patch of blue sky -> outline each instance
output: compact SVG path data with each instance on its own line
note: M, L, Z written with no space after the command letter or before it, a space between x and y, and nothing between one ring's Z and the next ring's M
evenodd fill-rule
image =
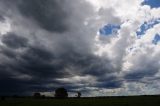
M148 30L151 28L155 27L153 26L160 23L160 19L155 19L157 20L152 20L148 22L144 22L140 27L140 29L135 33L137 33L137 37L140 38L142 37L140 36L143 36L146 32Z
M160 0L144 0L144 2L142 2L142 5L148 5L152 8L159 8L160 6Z
M119 29L120 29L120 25L108 24L103 27L99 29L100 35L108 36L117 34Z
M157 33L152 41L153 44L157 45L160 41L160 35L158 34Z

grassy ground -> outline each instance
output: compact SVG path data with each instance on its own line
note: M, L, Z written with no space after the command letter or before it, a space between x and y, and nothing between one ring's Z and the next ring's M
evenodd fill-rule
M160 102L160 96L143 96L139 97L117 97L99 98L88 98L72 99L74 98L66 99L39 99L27 98L7 99L3 101L0 101L0 106L159 106Z

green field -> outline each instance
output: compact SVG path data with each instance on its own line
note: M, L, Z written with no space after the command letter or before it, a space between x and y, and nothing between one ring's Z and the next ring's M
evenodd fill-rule
M15 98L17 99L9 98L7 99L2 101L1 99L0 104L0 106L159 106L160 104L160 96L141 96L137 97L136 96L132 97L115 97L97 98L84 98L76 99L72 98L64 99L42 99L24 98Z

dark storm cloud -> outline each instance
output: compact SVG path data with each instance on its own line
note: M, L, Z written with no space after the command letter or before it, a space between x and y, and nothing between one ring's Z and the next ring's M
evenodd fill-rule
M63 64L56 62L56 60L53 64L54 58L51 52L48 51L43 48L43 49L36 47L30 47L32 46L26 48L26 50L22 53L18 53L20 52L13 53L16 51L12 50L8 51L7 55L6 54L6 52L2 53L5 55L12 59L14 63L6 64L3 65L7 65L10 70L10 71L17 72L25 74L30 75L34 78L40 78L38 79L45 78L52 78L63 76L63 72L67 75L62 69L64 68ZM12 58L9 54L12 54L13 56Z
M70 50L70 51L65 52L65 54L62 54L62 55L58 57L58 59L64 62L64 67L66 67L66 68L71 66L73 67L77 67L75 68L80 69L80 73L83 75L101 76L102 76L106 73L113 73L114 71L113 72L113 67L111 65L108 60L100 58L99 57L89 53L87 54L79 53L75 51ZM77 71L79 70L74 70Z
M32 47L28 49L21 57L21 62L19 64L25 69L29 70L29 73L27 70L27 73L33 75L34 77L43 78L50 78L54 77L52 78L63 76L63 74L67 75L67 73L66 73L62 70L64 66L63 65L63 64L57 62L52 53L48 51L43 48L43 49L36 47ZM55 63L52 63L53 62Z
M66 25L66 20L65 20L68 14L65 9L65 8L62 7L63 3L63 0L20 0L22 1L18 2L18 6L19 10L24 16L28 18L32 18L43 28L49 31L58 32L60 33L66 31L69 26Z
M146 77L153 77L158 71L158 69L156 69L153 67L149 69L137 70L133 70L135 71L131 70L134 72L127 73L124 78L129 81L138 81Z
M19 80L18 80L7 78L3 79L0 79L0 85L1 83L0 91L1 95L7 95L5 94L9 95L13 95L15 93L16 94L18 92L22 92L20 91L24 89L28 90L25 88L26 87L21 84L24 84L25 85L24 82L23 82Z
M16 95L32 95L31 92L35 92L38 91L36 92L43 91L41 92L46 91L52 91L57 87L47 87L43 85L46 85L46 83L51 83L51 82L49 82L45 80L34 79L30 80L23 79L19 79L7 77L4 78L0 78L0 85L1 83L0 91L0 95L11 95L9 96ZM56 85L57 84L59 83L57 82L51 81Z
M22 48L27 46L28 40L25 38L17 35L13 33L7 33L7 34L3 36L2 41L5 45L11 48L18 49L18 48Z
M3 16L0 15L0 21L4 21L5 20Z
M123 85L121 81L108 81L104 82L100 82L99 84L95 85L100 88L106 88L110 89L119 88Z
M69 89L77 89L86 87L109 88L118 88L123 84L120 82L116 80L118 80L116 76L111 78L107 77L109 73L110 74L116 72L112 65L110 61L97 56L92 53L90 47L91 47L90 43L93 37L89 37L82 33L85 28L82 27L83 23L82 21L83 17L85 20L86 11L82 11L84 16L77 16L77 13L73 14L77 17L74 19L73 17L74 24L78 24L72 33L65 33L70 27L67 20L69 15L70 15L69 11L72 10L68 6L74 6L80 2L74 1L72 5L69 3L65 5L66 1L67 0L6 0L8 1L2 0L4 4L8 7L11 12L8 16L12 21L17 23L12 25L13 31L2 36L0 41L4 44L0 46L0 56L4 60L0 62L0 82L2 86L0 89L0 94L7 94L31 92L36 90L41 91L46 91L54 89L59 86L63 86ZM71 83L63 81L59 81L55 79L57 79L74 77L75 75L80 76L84 76L89 75L96 78L98 83L94 82L93 81L94 85L88 85L88 79L78 83ZM23 26L26 20L34 24L37 23L36 25L40 26L40 29L34 27L33 25L33 29L35 32L30 33L29 31L32 29ZM48 30L51 34L46 33L42 30ZM18 21L19 17L23 18L22 21ZM84 5L86 9L88 5ZM47 85L54 85L50 87ZM36 34L36 30L38 32L38 34ZM62 35L62 32L66 34ZM41 32L38 31L41 30Z
M75 89L83 87L87 87L87 85L81 86L77 84L67 83L58 81L54 82L56 78L62 78L72 76L72 71L71 73L65 72L65 69L71 67L75 67L79 70L75 70L73 71L81 74L79 75L86 75L86 74L95 76L99 78L99 80L105 76L103 76L106 72L110 72L106 69L105 72L103 68L106 64L94 66L95 62L99 62L99 58L89 55L84 58L82 54L73 52L73 51L68 52L64 55L59 56L57 57L53 55L55 54L51 52L44 48L42 49L38 47L27 46L27 50L23 53L16 53L14 57L12 57L13 61L13 63L3 64L3 69L2 67L0 71L1 73L7 70L7 72L12 73L21 73L17 76L20 76L24 74L27 75L31 76L31 78L29 82L24 79L19 79L14 75L6 74L7 77L14 79L12 83L19 83L12 89L9 81L8 83L8 78L6 78L7 82L4 81L4 83L7 83L2 86L5 88L5 86L10 88L11 89L5 89L11 91L13 90L17 88L14 88L20 86L19 89L24 87L25 88L26 86L31 88L28 90L33 91L38 89L41 90L45 90L54 89L54 87L50 88L46 88L45 85L50 84L55 84L60 86L64 86L69 89ZM94 85L94 87L107 88L117 88L121 86L121 83L114 81L104 80L99 83ZM23 91L24 92L26 90L21 89L19 92ZM96 73L96 69L98 69L99 73ZM113 80L117 79L113 77L112 80ZM1 92L3 92L4 88ZM96 68L95 70L92 69ZM12 52L14 51L9 51ZM14 53L9 53L12 54Z
M76 53L72 51L69 51L64 54L62 54L58 56L54 55L54 53L48 51L43 48L43 49L36 47L37 48L30 47L21 57L22 63L25 63L19 65L25 67L25 69L31 70L31 73L34 75L41 77L45 77L46 74L46 78L49 77L57 78L64 77L68 77L69 74L72 74L72 72L70 73L65 72L65 69L70 67L74 67L78 69L80 69L80 73L79 70L74 70L76 73L76 71L81 74L87 74L97 76L102 76L104 73L109 72L106 68L104 72L104 69L102 68L106 65L104 63L100 63L104 65L99 65L95 66L94 64L99 61L99 58L91 55L91 54L87 56L84 57L81 53ZM94 71L99 68L98 72ZM94 70L92 69L97 68Z
M13 58L17 55L16 52L9 48L3 47L1 47L1 49L0 53L8 57L9 58Z

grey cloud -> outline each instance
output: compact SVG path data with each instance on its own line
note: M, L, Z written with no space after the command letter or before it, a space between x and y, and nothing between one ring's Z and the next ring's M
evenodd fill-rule
M0 95L6 93L10 94L17 93L16 90L18 90L18 93L22 93L36 91L48 91L53 90L57 87L63 86L70 90L74 90L78 89L85 90L86 87L94 87L98 89L100 88L113 89L120 88L123 84L119 77L119 75L114 73L121 71L121 61L116 61L114 65L119 66L118 68L114 68L112 61L105 57L97 56L93 54L94 46L94 40L95 34L98 28L94 26L85 26L83 21L91 17L92 17L93 9L90 5L85 2L78 0L12 0L2 0L0 3L4 7L3 14L7 8L11 11L5 13L6 17L10 19L12 32L6 34L1 37L2 44L0 47L0 59L3 58L3 61L0 62L0 82L2 86L0 89ZM81 81L78 83L68 83L64 81L60 81L56 80L57 78L61 79L65 78L69 78L75 76L84 76L89 75L95 78L95 82L89 85L87 80ZM116 56L122 61L124 50L120 50L119 46L114 51L120 54ZM134 74L130 73L126 75L124 80L133 79ZM120 20L116 17L112 20L111 16L108 20L119 22L120 24ZM123 41L118 43L120 45L125 43L126 37ZM140 73L140 78L147 76ZM101 9L102 14L106 11ZM154 75L153 73L148 73L147 75L151 74ZM22 77L24 76L28 76L28 78ZM110 12L109 14L114 15ZM0 10L2 7L0 5Z
M9 48L3 47L1 47L0 53L8 57L8 58L12 58L16 56L16 52Z
M70 19L68 20L72 22L66 26L66 16L71 14L64 11L70 11L70 10L74 11L74 9L70 9L69 5L73 8L74 4L67 3L67 5L63 5L63 1L58 0L54 1L48 0L49 1L35 0L36 1L27 0L29 1L19 0L14 1L10 0L5 1L1 1L2 5L5 7L3 11L4 13L7 6L12 4L8 10L13 12L6 13L8 18L14 23L11 27L13 28L13 32L3 35L1 40L3 44L1 47L1 56L5 59L0 63L1 65L0 74L5 76L1 80L4 89L1 89L0 93L2 94L4 91L9 93L14 92L17 87L20 92L26 92L24 88L28 88L28 93L37 89L42 90L46 89L47 90L55 88L53 87L49 88L45 87L49 84L57 85L61 86L64 83L54 82L55 78L60 78L72 76L73 73L76 73L76 71L80 71L76 74L83 74L84 70L80 69L82 66L86 67L92 63L85 62L92 58L96 58L94 57L86 58L88 55L93 55L88 53L86 57L86 50L90 53L88 45L87 46L89 40L87 35L86 37L83 32L84 28L82 29L83 22L80 22L84 19L80 16L75 15L76 18ZM71 23L75 27L74 22L77 22L75 30L78 30L78 32L73 30L64 34L60 34L63 33L69 28ZM33 24L37 23L40 27L35 27L34 25L28 28L24 24L28 21ZM71 84L66 84L67 88L75 88L78 86ZM67 73L66 69L70 69L70 67L75 67L79 70L73 70ZM30 77L30 79L18 79L23 77L24 74ZM13 88L10 83L16 84ZM32 32L32 29L35 29L36 32ZM37 31L41 29L41 34ZM50 31L47 33L43 30ZM86 11L82 12L86 14ZM80 28L80 31L76 28ZM85 58L86 59L80 59Z
M124 78L129 81L139 81L146 77L153 77L158 71L158 69L150 68L151 69L138 70L139 71L135 70L131 70L133 71L126 74L125 73L125 77Z
M104 82L101 82L95 86L99 87L97 88L105 88L110 89L114 89L122 87L122 85L123 85L121 81L108 81Z
M121 24L122 22L121 22L120 18L118 16L116 16L116 13L114 8L106 8L106 9L102 8L99 10L99 15L102 16L102 18L106 18L105 21L107 20L107 23L109 23L109 24ZM106 15L109 16L106 18Z
M5 20L3 16L0 15L0 21L4 22L3 21Z
M3 92L9 94L18 93L22 93L36 91L43 91L54 90L56 87L63 86L70 90L82 89L82 88L90 86L104 88L118 88L121 84L113 80L117 80L113 77L112 82L109 80L103 78L109 75L106 74L114 73L116 72L113 67L111 63L108 59L104 59L93 54L94 44L94 34L97 29L95 28L89 28L92 26L85 26L83 21L92 15L92 8L87 3L73 0L69 2L66 0L63 1L59 0L46 0L48 1L40 0L8 0L3 2L4 6L11 5L9 10L13 12L6 13L8 18L15 24L12 24L12 32L3 35L1 40L3 44L0 48L1 57L5 59L0 63L1 66L0 71L0 75L4 75L4 78L1 79L1 83L3 83L3 88L0 89L0 94L4 94ZM84 76L89 75L97 78L97 83L95 82L91 85L85 80L77 84L73 83L68 83L61 81L55 79L68 78L75 76ZM28 22L32 24L28 28ZM27 78L23 77L27 75ZM18 92L15 92L17 88ZM93 32L89 31L92 30Z
M3 35L2 40L3 43L7 46L11 48L17 49L18 48L26 47L28 42L28 39L25 38L21 36L19 36L13 33L8 33L5 35Z
M45 84L43 86L53 83L53 84L58 84L60 86L66 86L68 89L78 89L79 87L83 87L76 84L70 84L65 82L53 82L56 78L65 78L66 76L68 79L70 76L74 76L72 75L73 73L75 74L76 72L78 76L78 73L79 73L79 75L91 75L96 77L99 78L99 82L101 78L105 77L103 75L107 73L112 73L108 71L106 68L105 69L102 68L106 65L105 63L102 64L101 62L101 65L96 65L97 62L99 62L99 58L98 57L90 56L90 55L86 56L87 58L84 58L82 54L79 53L73 53L72 51L68 52L65 55L58 56L58 57L54 55L55 54L45 49L45 48L38 48L38 47L27 46L27 48L26 51L24 53L16 53L16 55L14 57L11 58L13 59L13 63L12 62L8 64L3 64L3 67L8 67L6 68L10 73L12 72L15 73L21 73L18 75L21 76L22 74L25 74L31 76L31 79L30 79L33 83L31 85L30 83L27 84L27 86L31 86L32 87L32 90L35 90L35 88L33 87L32 86L36 86L37 88L36 89L38 89L39 86L41 86L42 84ZM120 83L117 82L112 82L110 80L106 80L97 84L94 81L96 87L103 87L103 88L116 88L116 87L120 87ZM75 67L76 70L73 70L69 72L65 71L66 68ZM10 77L13 78L14 77L16 79L16 76L15 75L7 75L10 78ZM85 85L86 82L82 82L81 84L84 84L85 87L89 85ZM45 87L42 88L44 90L44 89L51 89L51 88L45 88ZM5 68L3 68L3 71L1 70L1 74L2 72L6 71L4 70ZM23 86L23 84L20 83L19 86ZM113 77L113 80L115 80L116 78ZM6 87L10 85L7 84L7 86ZM13 51L10 51L10 52L13 52ZM37 84L37 82L40 82ZM88 57L90 57L89 59ZM7 77L6 79L8 79ZM6 83L8 83L7 81ZM12 53L9 53L12 54Z
M158 54L154 55L150 57L150 56L145 54L141 54L140 57L137 53L137 56L139 56L137 59L136 57L133 63L134 66L130 68L130 70L128 72L124 73L124 77L126 80L137 81L144 80L142 79L149 77L153 77L154 79L155 75L159 72L159 65ZM154 52L151 50L149 50L148 53L151 54ZM140 58L140 61L139 59Z
M65 1L61 0L30 0L20 0L22 1L18 2L18 6L19 10L25 17L29 18L33 18L38 24L39 25L43 28L49 31L57 32L59 33L63 32L69 28L66 23L67 16L69 15L63 5L64 5L63 2Z

